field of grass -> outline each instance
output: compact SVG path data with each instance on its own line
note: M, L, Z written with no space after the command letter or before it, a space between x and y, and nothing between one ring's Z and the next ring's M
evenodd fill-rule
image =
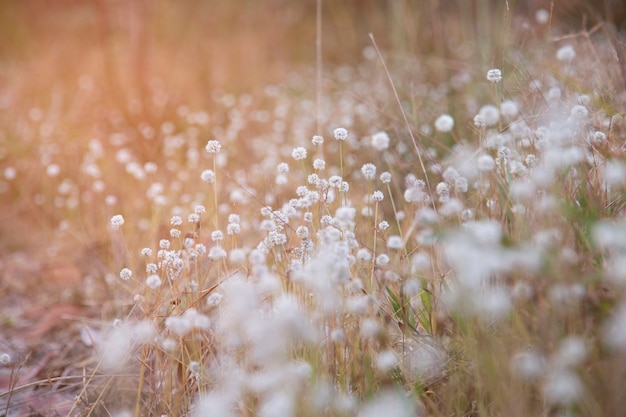
M0 4L0 330L0 416L215 416L219 417L612 416L623 415L623 387L626 382L626 121L626 37L619 32L620 2L607 1L603 10L592 2L407 0L285 1L51 1L28 1Z

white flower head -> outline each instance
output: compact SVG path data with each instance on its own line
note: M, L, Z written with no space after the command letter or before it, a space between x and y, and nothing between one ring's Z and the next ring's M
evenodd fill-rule
M497 69L489 69L487 73L487 80L492 83L497 83L501 82L502 78L502 74L501 70L496 68Z
M303 147L297 147L293 149L292 153L292 157L296 160L302 160L306 158L307 156L307 152L305 148Z
M347 139L348 135L348 131L344 128L337 128L333 130L334 138L339 141L344 141Z
M576 57L576 53L574 49L571 45L565 45L558 49L556 55L557 59L561 61L567 62L571 62Z
M390 139L387 133L383 131L373 134L371 140L371 142L373 148L379 151L383 151L389 147Z
M115 215L111 218L110 223L111 221L111 226L115 229L119 229L125 222L125 221L122 215Z
M119 274L121 279L124 280L129 280L132 276L133 275L132 271L128 268L123 268L120 272Z
M451 131L454 126L454 119L448 114L443 114L437 118L434 125L436 130L440 132L447 132Z
M219 141L215 140L209 140L205 148L206 152L213 154L216 154L220 152L221 148L221 144Z
M362 166L361 171L364 176L367 180L372 180L375 178L376 172L376 166L371 163L367 163Z
M311 141L314 146L318 146L324 143L324 139L322 136L318 135L314 135Z

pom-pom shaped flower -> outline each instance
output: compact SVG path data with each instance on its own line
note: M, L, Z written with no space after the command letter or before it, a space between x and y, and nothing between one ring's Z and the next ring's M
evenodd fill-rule
M213 154L217 154L221 149L221 144L219 141L215 140L209 140L205 148L206 152Z
M111 218L110 223L111 221L111 226L115 229L119 229L125 222L125 221L122 215L115 215Z
M307 152L305 148L303 147L297 147L293 149L292 153L292 157L296 160L302 160L306 158L307 156Z
M454 119L448 114L443 114L437 118L434 125L436 130L440 132L447 132L451 131L454 126Z
M499 83L502 79L502 73L500 69L489 69L487 73L487 80L492 83Z
M382 131L373 135L371 141L372 145L376 150L381 151L385 150L389 147L390 139L387 133L383 131Z
M347 139L348 135L348 131L344 128L337 128L333 130L334 138L339 141L344 141Z

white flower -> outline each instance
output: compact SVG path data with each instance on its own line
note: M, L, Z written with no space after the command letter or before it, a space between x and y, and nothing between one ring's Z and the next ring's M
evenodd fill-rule
M481 107L478 114L483 122L488 126L492 126L498 123L500 117L500 113L497 107L493 105L486 105Z
M325 169L326 162L322 159L315 159L313 162L313 168L316 170L321 170Z
M391 182L392 177L390 173L388 172L383 172L382 174L381 172L379 179L380 179L382 183L387 184Z
M318 146L322 144L323 144L324 140L322 136L318 135L314 135L311 142L314 146Z
M302 160L306 158L307 156L307 152L305 148L303 147L297 147L293 149L292 153L292 157L296 160Z
M221 149L221 144L219 141L215 140L209 140L205 148L206 152L213 154L217 154Z
M133 275L132 271L128 268L123 268L120 272L119 274L121 279L124 280L129 280L132 276Z
M155 274L152 274L147 277L146 281L146 285L153 290L156 290L162 283L162 282L159 276Z
M572 61L576 56L576 53L574 49L571 45L565 45L557 50L556 56L558 60L568 62Z
M390 139L387 133L383 131L382 131L372 135L371 141L372 145L376 150L381 151L385 150L389 147Z
M390 249L402 249L404 245L401 237L397 235L393 235L388 238L387 243L387 247Z
M372 180L375 178L376 172L376 168L375 164L367 163L362 166L361 171L364 176L367 180Z
M451 131L454 126L454 119L448 114L443 114L437 118L434 125L436 130L440 132L447 132Z
M502 73L500 69L489 69L487 73L487 80L492 83L499 83L502 79Z
M214 183L215 181L215 174L212 170L206 169L208 170L204 170L201 174L201 179L203 182L210 183Z
M348 135L348 131L344 128L336 128L333 133L336 140L340 141L344 141L347 139Z
M125 221L122 215L114 215L111 219L110 221L113 228L115 229L119 229L125 222Z
M283 162L280 162L277 167L277 171L282 174L285 174L289 172L289 166L287 163Z
M384 198L384 196L382 192L378 190L375 190L372 195L372 199L377 202L379 202L383 200Z

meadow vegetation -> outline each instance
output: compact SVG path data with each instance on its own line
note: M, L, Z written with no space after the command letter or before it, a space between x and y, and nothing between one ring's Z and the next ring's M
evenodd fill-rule
M3 4L0 14L0 206L0 415L346 417L418 416L612 416L622 414L626 361L625 85L624 38L616 24L588 3L477 1L384 1L323 2L320 21L315 2L255 1L229 2L103 1Z

